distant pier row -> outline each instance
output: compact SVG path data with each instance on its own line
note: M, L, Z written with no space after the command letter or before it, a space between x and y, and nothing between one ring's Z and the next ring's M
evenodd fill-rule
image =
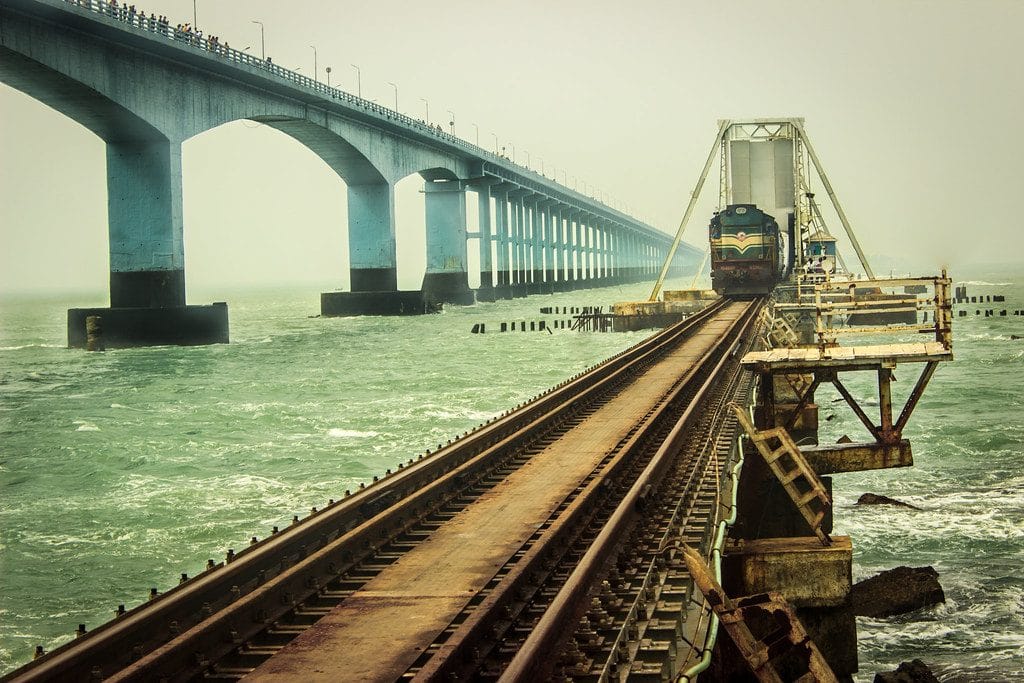
M227 122L250 119L288 134L322 158L347 185L351 291L323 293L322 315L391 315L429 312L441 306L653 279L668 252L671 237L589 195L570 189L539 173L421 121L215 41L178 30L166 22L100 0L6 0L0 7L0 80L82 124L106 142L110 268L110 308L69 310L68 345L86 346L86 317L99 317L105 346L218 343L228 341L228 305L186 305L181 152L182 142ZM415 173L425 180L427 266L420 291L397 290L395 185ZM479 241L480 287L469 288L468 240ZM467 189L478 194L479 232L467 231ZM676 259L678 269L694 269L700 254L688 246Z

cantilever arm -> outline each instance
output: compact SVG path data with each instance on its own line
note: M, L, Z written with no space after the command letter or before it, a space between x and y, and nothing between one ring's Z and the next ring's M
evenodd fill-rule
M716 155L719 146L727 130L731 124L731 120L721 120L720 128L698 181L692 194L687 208L677 230L675 237L648 301L656 301L682 238L684 232L701 192L705 180Z
M793 122L810 156L819 177L830 198L830 199L847 234L869 279L875 280L874 273L870 267L848 220L842 208L827 176L800 122Z

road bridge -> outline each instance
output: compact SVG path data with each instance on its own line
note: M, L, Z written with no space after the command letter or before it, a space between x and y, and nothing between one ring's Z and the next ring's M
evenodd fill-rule
M115 342L119 333L135 343L227 341L227 307L186 306L181 151L183 141L231 121L252 120L277 129L314 151L344 182L347 189L351 292L324 293L321 312L328 315L417 313L441 305L649 279L667 255L670 238L660 231L593 198L429 124L249 54L101 0L5 0L0 6L0 81L67 115L106 142L110 270L110 307L69 315L69 341L84 344L84 317L89 314L102 314L106 334ZM412 174L420 174L425 184L427 264L420 292L400 292L397 287L395 185ZM469 289L467 239L479 238L480 288ZM479 211L479 233L467 233L467 211ZM678 262L695 266L698 253L689 248ZM467 189L477 192L478 207L467 207Z

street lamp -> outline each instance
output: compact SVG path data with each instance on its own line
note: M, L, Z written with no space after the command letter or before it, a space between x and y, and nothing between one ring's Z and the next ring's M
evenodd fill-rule
M398 88L396 84L392 82L386 82L394 88L394 108L397 113L398 111Z
M261 30L261 59L265 61L266 57L265 52L265 34L264 25L262 21L252 20L252 23L259 25Z
M317 54L317 50L315 46L310 45L313 51L314 55L314 81L318 80L318 69Z
M357 76L357 96L361 98L361 70L357 65L351 64L356 72Z
M516 158L517 157L515 144L509 143L509 147L510 146L512 151L512 155L511 159L513 163L517 163Z
M545 175L545 172L544 161L542 158L538 158L541 170L541 175Z
M477 124L473 123L472 124L475 130L475 138L476 142L475 143L478 148L480 144L479 141L479 128Z
M450 122L451 134L454 135L455 131L454 124L455 126L455 113L450 110L446 110L450 115Z
M198 30L197 13L197 0L193 0L193 30Z
M492 132L493 133L491 133L494 138L494 152L496 156L498 153L498 139L496 134Z
M429 103L426 99L421 97L420 99L424 102L425 106L425 116L426 116L425 120L428 125L430 124L429 113Z
M330 66L325 67L325 68L327 83L328 89L330 86L330 75L332 70Z
M529 168L530 166L530 155L528 151L524 149L524 153L526 156L526 167Z

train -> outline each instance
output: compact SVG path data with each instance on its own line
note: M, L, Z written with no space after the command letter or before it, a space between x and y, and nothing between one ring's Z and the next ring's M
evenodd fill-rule
M769 293L785 275L787 266L784 240L774 217L766 213L753 204L733 204L717 212L710 221L709 230L712 287L720 295L731 298L751 298Z

